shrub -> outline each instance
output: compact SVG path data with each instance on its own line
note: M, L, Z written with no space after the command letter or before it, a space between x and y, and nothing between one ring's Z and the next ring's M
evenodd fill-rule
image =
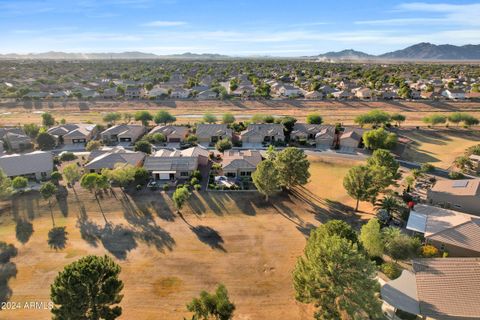
M194 187L194 189L198 191L201 190L201 185L199 184L195 184Z
M199 183L199 180L197 178L193 177L190 181L190 184L193 186Z
M425 173L432 172L434 170L434 166L432 164L428 163L423 163L421 166L420 170Z
M199 170L195 170L194 172L193 170L192 177L197 178L200 182L202 177L200 170L199 172Z
M65 152L61 154L60 159L62 161L71 161L77 159L77 157L74 153L70 152Z
M456 180L459 179L463 179L464 177L464 175L462 173L454 171L450 171L448 175L450 179Z
M425 244L427 245L422 246L420 250L421 255L426 258L439 257L440 255L440 254L439 250L435 247L431 245Z
M169 190L169 186L170 185L166 184L164 185L163 186L163 191L167 192Z
M384 263L381 267L381 270L388 278L392 280L398 278L401 274L401 270L397 264L393 262L386 262L388 263Z
M216 185L212 183L211 182L208 186L208 188L214 190L212 189L216 189Z

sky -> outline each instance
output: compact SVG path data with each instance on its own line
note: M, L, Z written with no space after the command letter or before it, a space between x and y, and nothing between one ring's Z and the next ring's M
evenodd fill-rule
M138 51L158 54L195 53L216 53L237 56L302 56L353 48L371 54L379 54L399 49L421 42L461 45L468 44L480 44L480 2L457 0L410 2L391 0L343 0L331 1L309 0L195 0L45 0L41 1L21 0L0 0L0 53L24 53L53 51L76 52L111 52Z

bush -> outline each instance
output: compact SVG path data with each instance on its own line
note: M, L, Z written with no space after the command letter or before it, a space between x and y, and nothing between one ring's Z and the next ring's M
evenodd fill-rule
M421 253L422 257L428 258L439 257L440 255L440 254L439 250L435 247L431 245L425 244L427 245L422 246L420 250L420 255Z
M398 278L401 274L401 270L398 265L398 264L391 262L386 262L388 263L384 263L381 267L381 270L388 278L392 280Z
M61 154L60 159L62 161L71 161L77 159L77 155L76 157L75 154L71 152L65 152Z
M199 180L197 178L193 177L192 179L191 177L190 184L193 186L199 183Z
M199 170L195 170L194 172L193 170L192 177L198 179L200 182L202 177L200 170L199 172Z
M448 175L450 179L456 180L459 179L463 179L464 177L464 175L462 173L454 171L450 171Z
M195 184L194 187L194 189L198 191L201 190L201 185L199 184Z
M170 185L166 184L164 185L163 186L163 191L167 192L169 190L169 186Z
M214 190L212 189L216 189L216 185L212 183L211 182L208 186L208 188Z
M420 170L425 173L432 172L434 170L434 166L432 164L428 163L423 163L421 166Z

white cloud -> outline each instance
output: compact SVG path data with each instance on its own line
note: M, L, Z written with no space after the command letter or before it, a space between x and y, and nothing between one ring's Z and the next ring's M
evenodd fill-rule
M169 27L182 26L187 24L187 22L183 21L172 21L156 20L158 21L153 21L143 24L142 25L142 26L153 27Z

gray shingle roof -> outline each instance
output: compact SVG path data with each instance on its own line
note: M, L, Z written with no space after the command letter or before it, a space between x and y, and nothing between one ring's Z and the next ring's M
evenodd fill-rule
M253 136L257 135L262 136L279 136L283 137L284 136L283 125L279 124L275 124L268 123L264 124L249 124L246 130L241 133L241 136Z
M50 152L38 151L33 152L24 154L15 154L5 155L0 157L0 168L4 171L7 176L15 176L24 175L43 172L47 172L52 171L53 167L53 157Z
M228 128L226 124L198 124L196 129L196 133L197 137L201 137L222 136L226 136L224 135L231 137L232 135L232 130Z

